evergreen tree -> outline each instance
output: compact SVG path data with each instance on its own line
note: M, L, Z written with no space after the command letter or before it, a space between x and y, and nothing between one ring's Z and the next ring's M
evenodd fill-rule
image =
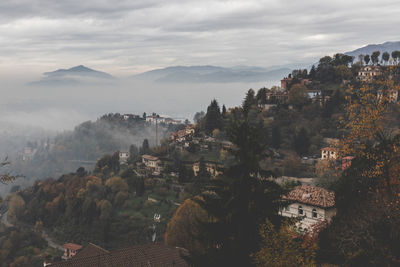
M222 118L219 105L217 101L218 100L213 99L207 109L207 113L205 117L205 129L208 134L213 133L211 132L215 129L220 129L222 126Z
M139 151L137 147L133 144L132 144L129 149L129 157L128 161L131 165L134 162L139 155Z
M248 122L235 120L230 126L228 131L230 141L237 146L237 150L233 151L237 163L227 170L223 177L211 180L210 190L214 193L206 192L202 195L204 200L198 202L208 212L211 222L202 223L199 237L207 251L202 255L192 255L192 261L198 266L252 266L250 254L258 250L258 228L267 218L274 223L278 223L279 200L282 192L280 186L274 182L257 179L255 175L259 170L258 163L266 146L262 129L250 126Z
M271 146L276 149L279 149L281 144L281 136L280 127L277 125L276 125L272 127L271 140Z
M370 54L369 56L368 54L364 56L364 60L366 65L368 65L370 61L371 57L370 59Z
M227 111L225 105L223 105L222 108L222 114L221 114L224 119L226 117L226 113Z
M249 89L244 100L242 104L243 112L247 115L252 106L257 104L257 101L255 97L255 93L253 89Z
M300 156L304 156L308 154L308 150L310 145L310 141L306 130L303 126L295 136L294 141L294 148L298 155Z
M142 145L141 149L140 150L140 154L142 155L151 153L150 152L150 148L148 139L144 139Z

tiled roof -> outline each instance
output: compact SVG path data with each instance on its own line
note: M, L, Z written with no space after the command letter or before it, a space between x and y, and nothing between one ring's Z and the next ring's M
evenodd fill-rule
M90 243L88 245L75 256L74 255L74 259L84 258L93 256L97 256L103 254L108 253L110 252L94 244Z
M325 189L320 187L316 187L305 185L301 185L303 186L298 186L293 189L288 195L283 197L285 199L302 203L320 207L325 208L333 207L335 204L335 196L334 192Z
M82 248L82 246L77 244L71 243L67 243L66 245L65 243L63 247L68 249L77 250L78 250Z
M171 248L161 244L150 244L146 245L138 246L131 248L123 249L106 253L85 257L73 257L72 259L65 261L52 264L48 266L55 267L93 267L91 266L100 267L115 267L148 266L156 267L157 266L167 267L171 266L178 267L182 266L184 267L189 266L183 258L182 256L188 254L185 250L177 248Z
M156 157L149 155L142 155L142 158L149 160L154 161L158 160L158 157Z

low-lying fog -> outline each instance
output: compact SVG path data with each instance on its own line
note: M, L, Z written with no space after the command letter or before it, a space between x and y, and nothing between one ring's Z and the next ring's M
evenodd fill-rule
M32 86L24 84L17 85L20 81L3 83L0 89L0 160L8 156L11 162L17 162L27 143L36 141L41 142L53 137L60 132L71 130L77 125L88 120L94 120L107 113L131 113L141 115L145 112L149 115L153 112L177 118L192 120L195 113L199 111L206 111L207 107L212 99L217 99L220 105L224 104L228 107L240 105L248 89L252 88L256 90L264 86L269 87L277 83L254 83L182 84L171 84L137 81L122 81L118 80L101 85L61 86ZM12 185L6 186L0 184L0 195L4 194L14 185L20 185L24 187L32 183L32 179L42 179L47 177L29 177L25 179L21 179ZM137 144L145 137L141 136ZM2 173L7 170L1 168Z
M165 114L172 117L192 119L195 112L206 109L210 101L214 98L218 100L220 105L224 104L228 107L240 104L249 88L258 89L264 86L270 86L274 83L262 83L246 84L242 83L196 84L171 84L133 81L111 82L105 85L69 86L44 86L40 87L24 85L23 86L13 85L2 86L0 90L1 95L0 102L0 122L4 122L41 127L47 130L62 130L71 129L79 123L90 119L92 120L104 114L113 112L138 114L155 112L159 114ZM1 131L8 129L0 124Z

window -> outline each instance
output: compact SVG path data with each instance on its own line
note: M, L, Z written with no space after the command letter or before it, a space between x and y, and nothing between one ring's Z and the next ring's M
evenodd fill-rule
M316 209L313 209L312 212L312 216L313 218L317 218L317 213Z
M303 210L302 206L299 205L298 209L298 213L299 215L303 215Z

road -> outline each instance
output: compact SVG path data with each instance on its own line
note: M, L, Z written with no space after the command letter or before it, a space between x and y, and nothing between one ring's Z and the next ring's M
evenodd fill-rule
M59 244L53 239L43 230L42 231L42 236L47 242L49 247L59 250L64 251L64 250L63 246ZM14 224L10 223L8 220L8 209L4 214L0 215L0 223L4 225L8 228L10 227L14 227ZM19 223L19 226L23 227L28 228L33 231L34 231L34 226L27 224L23 223Z

